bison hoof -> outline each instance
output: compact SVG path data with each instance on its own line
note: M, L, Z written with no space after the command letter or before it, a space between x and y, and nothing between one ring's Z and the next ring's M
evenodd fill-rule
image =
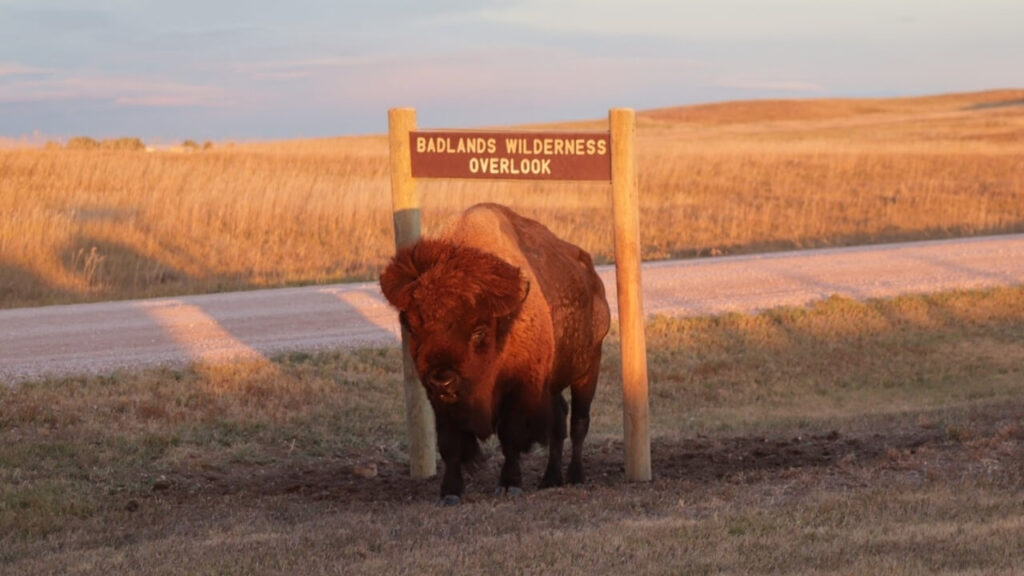
M562 486L564 482L562 476L557 473L552 474L545 474L539 486L542 489L544 489Z
M439 507L445 507L454 506L460 504L461 500L459 496L455 495L446 495L438 500L437 505Z
M506 487L502 486L496 489L495 494L497 496L506 496L510 498L518 498L524 496L524 491L520 487L514 486L510 486Z
M568 472L568 479L570 484L581 484L585 482L585 476L582 465L570 464Z

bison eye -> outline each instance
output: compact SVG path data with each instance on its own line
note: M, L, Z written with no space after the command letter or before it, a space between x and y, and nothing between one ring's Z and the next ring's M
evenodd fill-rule
M485 342L487 333L487 326L477 326L473 331L471 335L471 343L476 346L480 346Z

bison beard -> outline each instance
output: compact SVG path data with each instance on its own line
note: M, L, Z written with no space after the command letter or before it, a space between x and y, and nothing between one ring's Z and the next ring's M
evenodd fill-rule
M598 377L602 341L609 327L609 311L602 284L587 252L554 236L546 227L497 204L480 204L464 212L437 239L425 239L399 251L380 277L381 287L408 332L410 349L418 374L434 410L438 443L445 469L441 485L441 504L456 504L464 491L462 469L480 456L479 441L497 432L504 458L498 492L521 493L522 480L518 458L536 443L548 443L549 458L540 487L562 485L562 448L567 435L571 436L573 450L567 476L571 483L583 482L582 446L589 427L589 413ZM570 408L561 393L567 387L571 394L571 424L567 432L566 418Z

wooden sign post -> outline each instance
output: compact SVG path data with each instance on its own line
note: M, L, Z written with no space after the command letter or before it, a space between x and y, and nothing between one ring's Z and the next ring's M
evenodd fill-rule
M396 248L416 242L420 235L419 203L416 191L416 178L453 178L526 180L586 180L611 182L614 214L616 274L621 335L626 475L629 481L650 481L651 475L648 411L648 385L640 271L641 267L635 147L635 115L632 109L612 109L609 113L610 132L586 132L442 130L416 131L414 109L400 108L389 110L389 125ZM431 410L408 353L407 335L403 332L405 391L412 476L422 478L436 474L436 440L431 427Z
M638 193L635 154L635 112L631 109L612 109L609 114L612 150L612 190L614 215L616 279L620 329L622 368L624 438L627 480L636 481L649 481L652 477L650 454L648 381L642 298L641 263L639 228Z
M393 209L396 250L415 243L421 236L419 200L416 181L411 174L410 145L409 133L416 129L416 114L413 108L397 108L389 110L389 138ZM410 473L413 478L423 479L436 475L436 437L433 431L433 412L425 392L419 381L410 352L407 332L403 327L402 336L404 385L410 461Z

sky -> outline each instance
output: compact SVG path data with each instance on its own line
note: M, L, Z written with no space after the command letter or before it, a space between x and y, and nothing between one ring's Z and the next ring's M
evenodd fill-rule
M139 136L147 141L286 139L386 132L388 107L415 106L420 128L462 128L600 118L612 107L652 108L721 101L772 98L885 97L1024 87L1024 0L360 0L200 0L0 0L0 136L15 138L36 133L58 138Z

